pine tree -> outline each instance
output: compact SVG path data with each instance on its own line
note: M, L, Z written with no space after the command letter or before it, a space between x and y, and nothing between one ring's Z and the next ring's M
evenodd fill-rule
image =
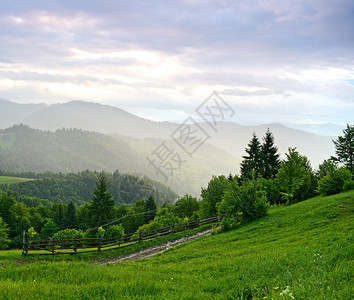
M145 204L145 211L150 213L145 215L145 219L147 223L152 220L153 220L156 214L157 206L156 202L155 201L151 195L146 201Z
M259 176L261 172L262 168L261 149L261 145L255 133L254 132L251 140L248 145L248 148L245 149L247 155L243 156L243 160L240 167L241 169L241 178L242 180L247 179L251 179Z
M262 177L268 179L274 178L278 171L280 167L280 161L278 152L278 148L274 145L274 138L268 127L268 129L264 138L263 136L263 143L261 147L262 170L261 173Z
M333 140L336 150L336 157L333 157L334 160L338 162L342 162L349 170L353 175L354 173L354 125L351 125L347 124L347 128L343 130L344 135L337 138L337 140Z
M71 201L68 205L66 213L65 218L66 227L69 228L76 228L77 226L77 213L75 204Z
M65 216L67 212L67 205L63 203L56 203L53 205L54 217L54 222L58 225L60 229L62 229L66 228L66 225Z
M108 192L109 184L106 175L102 171L98 176L98 180L96 183L96 187L93 193L92 199L90 203L89 210L89 216L90 220L89 221L91 226L96 227L100 225L103 225L108 222L112 220L115 216L115 203L112 194Z
M233 176L231 172L230 172L227 178L228 178L228 179L231 183L233 180Z

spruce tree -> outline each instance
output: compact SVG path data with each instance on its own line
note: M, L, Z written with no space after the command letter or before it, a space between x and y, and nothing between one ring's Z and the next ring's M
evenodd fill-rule
M150 213L145 215L145 218L147 223L152 220L153 220L156 214L157 206L156 202L155 201L152 196L149 196L145 203L145 211Z
M278 148L274 145L274 138L268 127L266 134L263 138L263 143L261 147L261 151L262 167L261 174L263 178L269 179L274 178L278 171L280 167L280 161L278 152Z
M233 176L231 172L230 172L228 176L228 179L231 183L233 180Z
M336 150L336 157L332 157L335 161L340 162L344 164L346 168L348 168L351 173L354 174L354 125L351 125L347 124L347 128L343 130L344 135L337 138L337 140L333 140Z
M66 227L69 228L76 228L77 226L77 213L75 204L71 201L70 202L68 205L66 213L65 218Z
M96 187L93 193L92 199L89 206L89 216L90 220L89 221L91 226L96 227L100 225L104 225L110 221L115 217L115 203L112 194L108 192L109 184L106 175L102 171L98 176L98 180L96 183Z
M247 179L251 179L259 176L261 172L262 168L261 149L261 145L255 133L254 132L251 140L248 145L248 146L245 150L247 154L248 155L242 156L244 161L242 161L240 166L241 170L241 179L243 180Z

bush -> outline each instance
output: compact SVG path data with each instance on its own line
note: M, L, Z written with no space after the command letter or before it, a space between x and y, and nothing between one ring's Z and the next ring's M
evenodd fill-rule
M218 205L218 213L224 215L224 218L221 224L221 231L224 231L232 229L239 223L246 223L260 218L266 215L269 208L269 204L260 180L254 181L245 181L240 188L236 183L232 183L229 188L225 192L222 201Z
M345 191L349 190L354 189L354 180L349 180L351 181L346 181L343 186L343 190Z
M175 204L174 210L176 215L181 218L187 217L189 218L195 213L193 212L199 211L200 205L200 204L196 198L191 196L191 195L186 194L178 200Z
M261 178L260 180L266 194L267 199L271 205L278 203L281 203L282 197L281 199L281 194L275 180L273 179L269 179Z
M43 238L49 238L53 236L53 235L59 231L59 228L57 224L51 220L48 220L44 225L40 233L40 236Z
M344 188L344 183L352 181L352 175L348 169L344 168L339 168L339 169L335 171L331 174L328 174L319 180L318 185L317 191L321 194L326 196L329 195L340 193ZM350 186L350 182L347 186L348 187Z
M100 226L97 231L96 237L104 238L105 234L105 232L106 230Z
M123 224L118 224L120 225L112 225L108 227L105 234L106 238L110 238L117 237L124 235L124 229L122 225Z
M7 241L8 233L8 228L6 223L4 222L3 221L1 217L0 218L0 249L6 249L8 246L8 239Z
M242 222L245 223L258 219L266 215L269 208L269 204L266 197L265 192L260 184L256 182L249 182L241 186L240 198L241 202Z
M9 246L12 249L21 249L23 246L23 235L21 234L11 239Z
M77 239L83 238L83 233L81 230L71 229L65 229L58 232L53 235L53 239L58 240ZM55 242L59 245L62 243L68 243L64 241L62 242Z

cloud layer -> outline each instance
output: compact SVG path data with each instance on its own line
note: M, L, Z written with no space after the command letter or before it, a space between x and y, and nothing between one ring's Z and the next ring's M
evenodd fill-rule
M354 2L350 0L328 1L253 0L249 1L208 0L160 1L67 1L33 1L3 0L0 5L0 97L19 102L62 102L79 99L115 105L146 116L157 119L177 119L194 110L213 90L217 90L236 110L235 122L304 122L308 120L319 122L325 121L342 123L354 121L354 32Z

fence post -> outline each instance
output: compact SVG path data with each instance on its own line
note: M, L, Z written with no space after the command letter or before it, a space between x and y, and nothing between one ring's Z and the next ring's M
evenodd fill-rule
M170 231L173 235L174 231L174 225L171 225L170 227Z
M199 218L197 221L197 227L201 226L200 225L199 221L200 222Z
M120 247L121 242L121 238L122 236L121 234L118 238L118 247Z
M188 226L186 221L185 226L185 230L187 230Z
M56 239L52 238L52 253L54 256L55 244L55 240Z
M77 240L75 240L74 245L74 253L77 254Z
M22 254L24 255L28 253L28 248L26 242L26 235L24 230L23 233L23 250Z
M101 235L99 235L98 238L98 251L101 251Z
M142 243L142 233L143 232L139 231L139 243Z

